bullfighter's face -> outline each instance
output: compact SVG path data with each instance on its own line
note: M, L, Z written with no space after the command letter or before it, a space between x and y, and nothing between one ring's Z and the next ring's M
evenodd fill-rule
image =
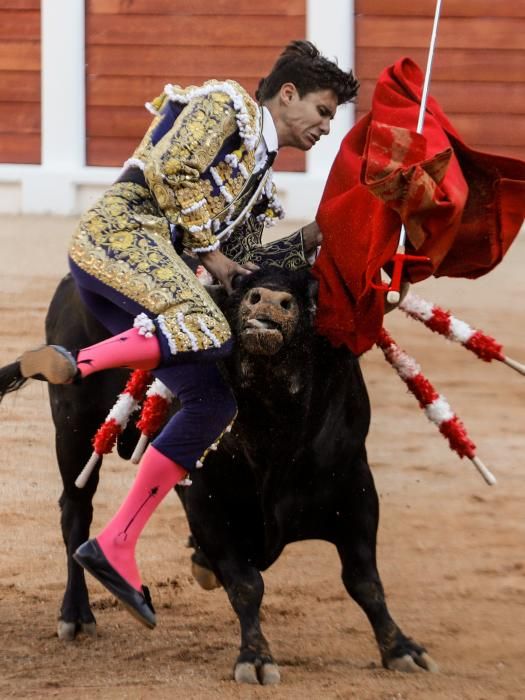
M276 121L276 126L279 142L279 147L290 146L306 151L316 144L323 135L327 135L330 131L330 124L335 115L338 104L336 94L330 89L322 90L308 93L301 98L294 84L288 83L281 87L279 117Z

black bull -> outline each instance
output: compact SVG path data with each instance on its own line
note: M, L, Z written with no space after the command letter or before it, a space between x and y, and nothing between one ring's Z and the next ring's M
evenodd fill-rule
M241 644L234 675L238 682L278 683L279 672L261 628L259 614L264 588L261 573L273 564L288 543L308 539L323 539L335 545L341 559L343 585L366 614L374 631L384 667L401 670L435 669L435 665L424 649L405 636L389 614L376 563L376 535L378 523L378 497L367 459L365 442L370 420L370 404L358 361L347 349L335 349L312 331L313 295L308 276L277 271L261 271L244 279L239 290L219 301L237 338L236 349L224 366L237 398L239 412L232 431L223 438L217 451L208 453L204 467L192 475L193 485L178 489L192 533L194 574L202 586L222 585L240 622ZM56 429L57 456L64 487L60 501L62 530L68 557L68 581L60 612L59 637L72 640L78 630L95 631L83 570L71 559L76 548L88 538L93 511L92 502L100 474L97 468L82 491L73 482L92 452L91 440L123 386L128 372L115 370L94 374L77 386L50 386L51 411ZM46 321L47 341L73 349L101 341L108 334L85 309L69 276L60 283L50 306ZM138 437L131 425L119 439L119 455L129 457Z

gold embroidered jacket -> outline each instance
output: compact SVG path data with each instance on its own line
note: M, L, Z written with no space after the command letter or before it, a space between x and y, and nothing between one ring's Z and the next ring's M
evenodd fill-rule
M257 105L240 86L232 82L209 81L205 85L184 90L171 86L150 106L157 114L141 143L127 164L143 170L146 185L126 180L114 183L95 204L81 217L69 249L71 261L92 278L91 287L100 283L100 295L107 296L107 286L136 305L155 321L162 347L172 354L221 346L229 337L230 330L224 316L176 252L181 247L197 252L213 250L237 228L235 239L245 235L244 223L258 226L282 214L276 201L269 161L256 163L255 153L262 134L261 113Z
M277 200L269 162L256 169L255 151L261 139L262 129L262 112L243 88L233 81L220 82L212 80L199 87L182 88L168 84L162 94L148 106L156 115L144 138L127 164L138 166L143 170L146 181L161 211L180 236L184 248L197 252L212 250L228 237L232 230L252 215L268 223L284 215Z

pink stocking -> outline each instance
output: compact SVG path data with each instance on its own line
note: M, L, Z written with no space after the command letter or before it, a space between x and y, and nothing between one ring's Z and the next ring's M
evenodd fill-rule
M120 367L148 370L158 367L161 359L160 347L157 338L153 335L149 337L140 334L138 328L133 328L97 344L80 350L77 356L77 364L80 374L84 377L101 370Z
M150 445L144 454L135 480L123 503L116 514L96 538L108 561L127 582L139 591L141 590L141 579L135 560L135 547L140 534L151 516L168 492L186 476L187 471L162 454L154 447Z

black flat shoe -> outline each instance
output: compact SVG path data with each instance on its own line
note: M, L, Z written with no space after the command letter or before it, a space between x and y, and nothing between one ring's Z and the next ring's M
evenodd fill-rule
M109 563L95 538L91 539L80 546L73 555L74 560L92 575L125 606L132 615L148 628L153 629L156 625L155 611L152 604L148 588L142 585L142 594L130 585Z

